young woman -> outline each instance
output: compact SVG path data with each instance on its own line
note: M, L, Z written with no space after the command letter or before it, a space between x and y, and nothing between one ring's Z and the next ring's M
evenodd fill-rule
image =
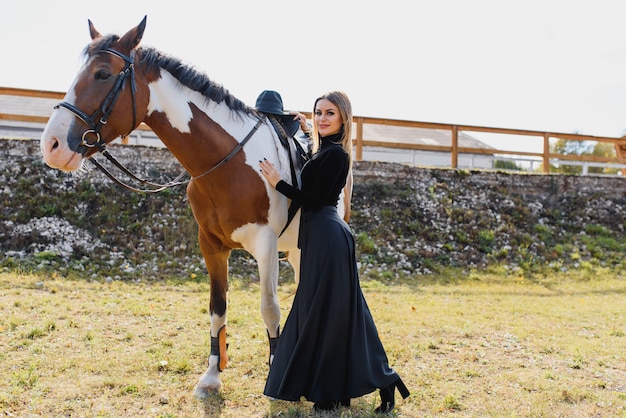
M298 201L302 208L299 237L301 253L300 279L291 310L287 317L269 373L264 393L271 398L296 401L303 397L313 402L316 410L330 410L342 406L349 406L350 400L380 388L381 404L375 411L383 413L391 411L395 404L395 388L406 398L410 394L399 376L388 364L388 359L378 335L376 327L360 287L355 252L354 238L348 225L339 217L336 205L351 166L352 142L352 112L350 100L344 92L334 91L317 98L314 104L313 157L304 167L302 173L302 187L298 189L285 182L272 164L266 160L260 162L261 173L269 183L288 198Z

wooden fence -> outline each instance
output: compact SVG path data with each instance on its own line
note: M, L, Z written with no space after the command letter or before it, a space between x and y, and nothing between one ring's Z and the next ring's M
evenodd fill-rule
M355 159L360 161L363 157L363 147L374 147L404 150L431 151L450 154L450 168L457 168L459 155L464 153L496 156L511 156L521 158L528 157L540 160L543 173L549 173L550 165L555 163L577 165L592 165L613 166L622 170L622 174L626 176L626 137L608 137L527 130L426 122L354 116L355 132ZM443 130L450 132L450 145L434 145L419 143L413 143L409 141L397 142L390 140L375 140L364 137L364 126L368 124L412 128ZM543 140L543 152L529 152L506 149L503 142L502 147L494 148L485 148L463 147L459 146L459 132L473 132L531 137L537 137ZM555 154L550 152L550 142L553 138L571 141L593 141L613 144L616 151L616 157L604 157L588 155ZM51 91L22 89L0 87L0 96L10 96L60 100L64 97L64 93ZM0 120L46 123L49 115L41 115L6 113L0 113ZM145 130L151 129L143 124L138 129ZM310 118L311 112L302 112Z

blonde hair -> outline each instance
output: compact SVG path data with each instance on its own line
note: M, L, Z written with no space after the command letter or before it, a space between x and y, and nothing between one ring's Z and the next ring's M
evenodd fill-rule
M352 121L353 117L351 103L347 95L341 91L332 91L322 95L315 100L313 110L313 118L315 122L315 110L319 100L325 99L336 105L342 117L343 125L343 135L341 140L341 144L343 148L349 156L350 166L352 162ZM320 139L316 123L314 123L312 135L314 139L313 142L313 152L316 153L320 146Z

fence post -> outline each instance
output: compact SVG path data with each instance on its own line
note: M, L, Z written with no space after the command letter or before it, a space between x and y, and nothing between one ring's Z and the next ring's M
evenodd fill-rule
M622 136L620 139L616 141L614 145L618 159L619 164L626 162L626 142L623 142L626 137L626 136ZM626 168L625 168L621 170L622 175L626 176Z
M451 167L455 169L458 167L458 127L455 125L452 126L451 137Z
M550 171L550 134L549 136L547 132L543 132L543 166L542 168L543 174L548 174Z
M361 161L363 157L363 117L356 117L356 150L355 161Z

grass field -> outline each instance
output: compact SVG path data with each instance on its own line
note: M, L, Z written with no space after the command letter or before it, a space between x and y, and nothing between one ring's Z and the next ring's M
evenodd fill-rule
M294 417L317 416L371 417L379 400L377 392L353 401L352 407L332 414L312 414L310 402L291 403L269 400L262 395L267 370L268 342L259 310L259 285L253 282L233 281L230 286L228 335L230 364L222 374L222 392L202 402L191 395L196 381L206 368L209 341L208 284L197 281L147 283L109 282L0 272L0 415L26 417ZM362 286L393 367L399 372L412 393L407 400L398 400L393 416L419 417L440 416L469 417L626 417L626 277L615 273L591 272L538 278L523 278L491 273L442 278L422 276L400 282L363 281ZM292 300L293 283L282 283L280 295L284 321Z

